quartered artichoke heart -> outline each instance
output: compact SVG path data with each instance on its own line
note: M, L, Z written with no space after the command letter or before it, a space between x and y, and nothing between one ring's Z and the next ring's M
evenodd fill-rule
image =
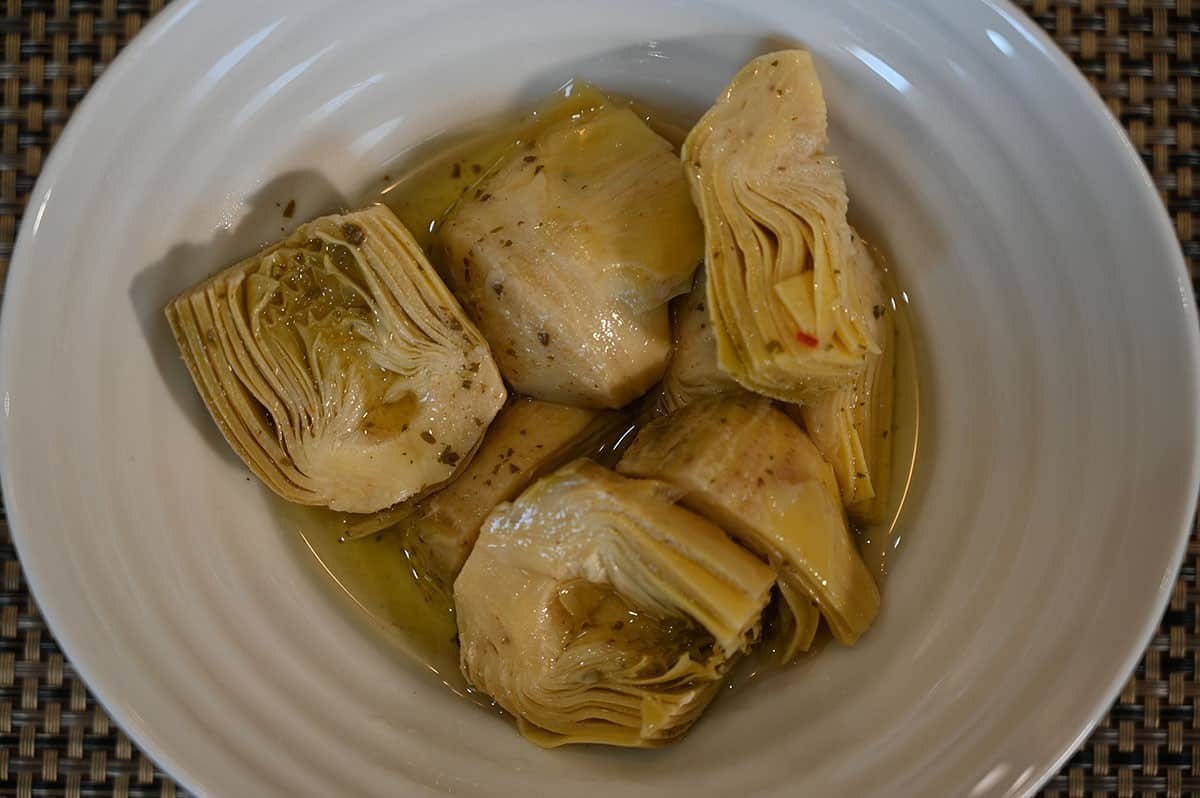
M870 327L871 305L848 263L853 254L845 182L837 162L826 154L826 107L810 53L785 50L756 58L741 70L716 103L689 134L682 151L694 198L705 224L708 295L721 368L750 390L785 401L806 402L829 390L848 388L862 375L868 354L880 351Z
M664 413L673 412L699 398L739 389L738 383L718 367L716 339L707 306L706 274L702 268L697 272L691 292L674 300L672 304L674 351L662 384L662 391L657 408Z
M814 444L834 469L843 501L849 514L860 521L874 523L883 521L889 508L892 450L890 435L893 417L895 359L894 334L894 312L883 282L883 275L868 247L856 234L850 268L856 271L865 301L871 306L871 335L882 347L882 353L868 355L866 369L851 387L825 394L803 406L790 408L789 413L801 417Z
M780 591L786 603L782 653L785 660L810 647L821 614L837 641L852 645L878 614L879 591L852 538L839 497L836 476L801 428L764 398L743 394L703 398L643 429L617 466L620 473L666 481L683 492L682 503L725 529L734 538L767 560L778 572Z
M322 217L298 228L290 237L225 270L172 301L165 310L183 356L205 404L229 443L261 480L287 501L358 513L373 512L421 494L449 479L469 459L507 395L487 345L404 227L386 207L378 206L354 213Z
M454 587L463 672L470 683L491 696L517 719L522 734L542 746L588 743L646 747L664 745L688 731L718 690L729 665L755 641L774 579L771 569L733 542L716 526L675 504L677 491L659 482L624 478L587 460L579 460L536 482L513 503L501 505L490 515Z
M440 226L443 269L457 295L492 345L502 373L516 391L547 401L597 407L620 408L644 392L662 376L671 349L667 301L687 290L703 248L703 231L689 196L680 161L667 141L658 136L630 109L602 104L542 129L524 145L516 147L452 208Z
M406 549L415 569L432 584L448 592L471 550L485 518L499 504L513 499L537 478L597 448L625 419L621 413L555 404L522 397L511 402L497 415L474 458L449 484L418 503L401 523L400 533L406 535Z

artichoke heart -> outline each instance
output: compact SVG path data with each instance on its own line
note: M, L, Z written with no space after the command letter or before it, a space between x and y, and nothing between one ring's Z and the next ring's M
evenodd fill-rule
M871 333L882 346L882 353L868 355L866 369L850 388L830 392L798 408L788 410L795 417L797 409L814 444L834 469L844 505L851 516L863 522L874 523L882 521L889 507L892 449L889 433L892 425L895 369L894 313L883 283L883 275L869 249L856 234L851 266L858 274L865 298L871 307Z
M767 560L778 572L780 590L790 616L782 653L786 660L809 647L817 626L812 607L817 608L837 640L852 645L871 624L878 611L880 596L875 582L863 562L848 527L831 466L825 462L804 431L766 399L743 394L705 398L645 427L617 466L620 473L661 480L683 491L682 503L725 529L737 540Z
M500 505L489 517L453 588L465 678L516 717L522 734L548 748L574 742L641 747L661 746L685 733L716 694L731 663L755 641L774 580L771 569L729 539L721 529L674 503L678 492L660 482L625 478L587 460L579 460L536 482L513 503Z
M374 512L419 495L449 479L469 459L507 395L487 345L402 224L387 207L377 206L351 214L325 216L299 227L290 237L223 271L172 301L165 310L180 350L206 406L231 446L266 485L288 501L357 513Z
M448 485L417 504L411 515L402 524L410 557L418 571L448 592L471 550L485 518L499 504L513 499L537 478L598 447L604 439L612 434L625 417L620 413L567 406L521 397L508 404L495 419L471 463Z
M870 327L870 305L848 262L854 252L847 217L848 201L842 172L834 159L824 153L827 137L826 106L810 53L792 50L760 56L745 66L689 135L682 149L693 196L705 225L709 300L721 368L750 390L786 401L805 403L830 390L849 388L862 375L868 354L880 351Z
M659 408L665 413L674 412L698 398L739 389L738 383L718 368L716 340L707 306L706 274L702 268L697 274L691 292L674 300L672 304L674 352L663 380Z
M439 228L443 271L469 313L492 344L501 372L517 392L548 401L597 407L619 408L646 391L663 373L671 349L667 301L688 289L703 248L703 231L689 194L681 163L670 146L629 109L601 103L540 130L522 146L517 146L453 206Z

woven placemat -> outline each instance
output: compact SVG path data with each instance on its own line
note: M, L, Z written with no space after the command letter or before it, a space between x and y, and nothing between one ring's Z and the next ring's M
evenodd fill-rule
M0 523L0 794L46 798L62 796L172 796L184 794L110 720L55 644L26 588L5 524ZM1200 117L1193 81L1200 91L1200 63L1193 56L1193 40L1200 46L1200 5L1187 0L1023 0L1018 4L1051 34L1087 76L1123 124L1150 170L1173 217L1195 286L1200 265L1200 244L1192 233L1200 202L1193 194L1193 167L1200 167L1193 125ZM6 270L17 226L42 163L75 106L107 64L166 0L0 0L3 52L0 71L0 282ZM1062 772L1047 785L1044 796L1200 796L1200 586L1200 543L1194 533L1170 604L1157 634L1108 716Z

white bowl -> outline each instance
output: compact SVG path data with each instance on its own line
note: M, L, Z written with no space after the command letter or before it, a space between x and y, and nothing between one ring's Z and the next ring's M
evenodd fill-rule
M1197 480L1197 317L1177 243L1151 183L1119 128L1053 44L1010 6L988 0L737 0L476 1L179 0L148 27L95 86L51 155L29 206L9 279L0 341L4 494L24 568L50 626L99 699L139 743L189 789L212 795L691 795L995 796L1028 794L1062 762L1114 697L1159 618L1183 551ZM884 239L916 312L923 383L922 450L904 538L878 625L856 649L830 649L812 663L720 701L681 745L658 753L534 749L504 721L457 698L352 616L313 572L263 490L227 450L191 387L160 313L168 297L281 233L280 203L296 199L298 220L358 194L426 138L543 94L575 75L636 96L700 111L749 56L792 42L816 52L857 219Z

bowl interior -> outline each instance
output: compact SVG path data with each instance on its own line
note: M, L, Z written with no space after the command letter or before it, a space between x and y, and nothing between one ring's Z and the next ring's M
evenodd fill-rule
M1001 795L1029 792L1107 705L1156 622L1181 553L1196 479L1196 331L1190 288L1168 222L1139 164L1086 86L1024 21L992 2L763 0L747 13L737 3L648 0L575 3L365 0L339 12L316 0L231 1L172 5L99 83L52 155L29 210L10 278L0 340L5 494L23 563L50 624L101 700L146 748L189 787L210 794L420 794L451 790L455 795L628 794ZM814 661L720 700L682 745L655 753L533 749L505 722L457 698L346 609L217 432L191 386L160 311L170 296L291 229L279 208L295 200L296 222L360 198L431 138L544 95L572 77L698 116L747 58L797 44L816 52L856 222L889 253L916 320L922 404L919 463L880 623L853 651L832 647Z

